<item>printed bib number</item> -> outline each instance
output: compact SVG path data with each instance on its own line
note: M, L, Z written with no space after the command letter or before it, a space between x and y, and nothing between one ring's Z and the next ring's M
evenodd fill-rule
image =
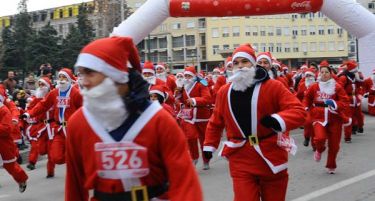
M178 116L183 119L191 120L193 117L193 109L191 108L183 108L185 109L181 109L179 114Z
M98 175L103 178L112 179L134 178L138 178L143 177L149 174L149 167L147 157L147 149L144 147L139 145L132 142L118 142L114 143L96 143L95 146L97 167L98 169Z
M58 108L67 108L69 107L69 103L70 97L59 97L61 96L57 97L58 102L57 105Z

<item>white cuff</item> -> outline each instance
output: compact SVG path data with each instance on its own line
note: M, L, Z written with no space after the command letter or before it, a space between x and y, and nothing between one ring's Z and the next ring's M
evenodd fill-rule
M211 146L204 146L203 149L203 151L209 151L213 153L216 151L216 148Z
M191 106L196 106L196 102L195 98L191 98L193 102L193 105Z
M286 126L285 122L280 115L279 115L275 113L276 114L272 114L271 117L275 118L278 122L281 128L281 131L279 132L285 132L286 130Z
M332 108L330 109L337 110L338 107L335 101L333 100L332 100L334 104L334 107L330 107Z

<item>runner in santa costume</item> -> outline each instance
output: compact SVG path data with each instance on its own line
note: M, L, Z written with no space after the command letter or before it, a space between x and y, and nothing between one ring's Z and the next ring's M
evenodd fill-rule
M326 141L328 144L328 154L326 168L328 168L328 173L334 174L337 166L336 163L336 159L338 152L341 138L342 124L345 119L345 113L342 111L346 111L349 104L349 101L344 89L331 77L332 71L330 67L326 66L320 66L320 78L319 82L312 85L306 93L303 102L305 107L307 107L310 112L313 124L314 132L314 142L316 149L314 156L314 160L318 162L321 160L321 154L326 150Z
M149 92L150 94L150 100L153 101L158 101L160 105L174 117L176 117L176 115L174 109L169 105L165 103L166 95L165 87L158 85L156 85L151 87Z
M305 73L305 79L304 83L300 83L297 93L297 98L302 102L303 99L306 93L308 88L316 82L315 77L315 73L312 69L308 69ZM311 115L309 110L307 113L307 115L306 120L304 124L304 140L303 145L307 147L309 145L310 139L313 139L313 129ZM314 150L315 148L313 143L312 141L312 146Z
M53 137L53 133L52 131L51 124L53 120L53 108L49 108L51 109L44 113L33 118L29 118L27 121L28 125L26 129L26 134L28 138L31 145L29 156L29 163L26 167L31 170L35 169L35 165L37 161L39 155L48 155L47 170L47 179L54 175L54 169L55 165L52 161L51 156L50 149ZM50 91L52 86L50 79L47 77L41 77L38 81L38 87L35 94L32 99L27 108L29 110L36 106Z
M24 192L26 188L26 182L28 178L27 174L25 172L17 162L16 150L16 146L14 143L9 131L10 131L12 124L12 117L10 112L6 106L3 104L6 99L6 94L4 89L0 86L0 164L14 179L18 183L20 193Z
M361 102L360 97L362 82L358 81L360 80L358 72L357 64L354 60L349 60L344 63L343 68L346 69L338 78L338 82L345 90L349 98L350 102L350 110L348 116L352 117L352 123L348 126L344 127L345 142L350 143L351 141L351 137L352 133L356 134L357 130L361 133L363 132L364 118L361 108Z
M157 197L174 201L184 201L189 200L202 201L202 194L197 175L188 154L185 136L173 117L156 102L151 103L149 99L148 84L137 71L141 71L137 50L130 37L112 37L95 40L83 48L77 60L76 67L83 79L83 107L74 114L69 121L67 144L67 169L65 201L89 201L89 190L93 190L93 201L159 200ZM125 65L129 62L133 68L129 69Z
M159 63L155 66L156 76L156 77L160 79L165 82L169 90L173 92L175 90L176 86L175 80L176 80L174 76L172 75L168 75L166 71L166 67L165 64L161 63Z
M55 120L53 132L54 134L50 152L51 154L52 162L56 164L65 164L65 146L66 130L68 126L67 122L72 114L81 107L82 103L82 97L79 91L76 87L72 87L72 84L75 78L71 70L66 68L64 68L59 71L58 76L59 76L57 88L48 93L47 96L34 107L23 115L26 117L36 117L44 114L50 110L52 107L54 112L53 119Z
M268 71L268 73L271 79L274 79L282 83L285 87L289 89L289 87L287 81L282 77L280 75L281 66L280 65L272 66L272 57L270 53L271 52L262 52L258 54L256 60L257 64L261 66ZM275 67L277 68L274 68Z
M375 70L373 70L372 73L372 75L364 81L363 86L364 91L365 93L364 97L367 98L368 98L368 113L371 115L375 115L375 84L374 86L375 78Z
M224 142L224 147L220 154L229 160L230 173L233 180L234 201L252 201L259 200L268 201L275 200L280 201L285 200L288 181L287 164L288 156L288 152L277 145L279 140L280 144L290 137L275 133L277 132L284 132L300 127L304 122L304 118L306 113L299 100L287 89L280 82L270 79L266 69L260 66L255 67L256 63L256 57L253 49L249 44L245 44L238 47L233 54L234 75L229 78L230 83L224 86L217 95L216 106L208 124L206 132L206 139L204 145L204 153L207 158L212 157L212 153L218 148L221 138L221 133L225 127L228 141ZM287 143L282 145L291 145Z
M233 76L233 68L232 57L227 57L225 61L224 68L224 74L218 77L213 89L213 94L212 92L213 100L217 99L216 98L216 95L217 93L220 89L223 86L228 82L227 80L232 74Z
M187 138L190 152L192 158L195 165L198 161L199 157L198 140L200 145L201 150L203 150L203 144L205 137L205 132L209 118L211 114L210 110L212 101L209 89L205 84L201 82L198 77L194 66L190 66L185 68L184 73L184 87L178 90L178 100L181 104L180 109L178 116L182 117L181 126L184 131ZM203 156L202 156L204 164L203 169L205 170L209 169L209 159Z

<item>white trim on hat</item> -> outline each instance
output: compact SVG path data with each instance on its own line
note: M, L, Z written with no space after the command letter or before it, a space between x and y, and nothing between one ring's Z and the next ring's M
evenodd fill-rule
M165 100L165 93L161 92L163 91L157 90L151 90L150 89L149 94L158 94L161 95Z
M5 97L1 95L0 96L0 103L3 103L5 99Z
M62 74L63 75L68 79L68 81L72 83L73 79L73 78L70 77L68 73L62 70L58 72L58 75Z
M142 73L153 73L151 74L155 75L155 71L153 69L143 68L142 71Z
M44 84L50 89L51 87L49 83L45 80L41 78L37 81L40 82L42 82Z
M159 68L163 68L165 71L166 68L162 65L158 64L160 65L156 65L155 69Z
M76 62L75 67L79 67L79 66L91 69L100 72L114 80L115 82L122 83L126 83L129 81L128 72L126 72L119 70L111 65L107 63L102 59L91 54L87 53L80 53Z
M194 77L197 76L195 74L189 71L184 71L184 76L186 74L190 75Z
M256 61L255 61L254 57L249 54L245 52L238 52L234 54L232 58L232 63L236 58L241 57L248 59L253 65L256 65Z
M232 61L230 61L226 63L225 67L228 67L228 65L233 64Z
M315 74L314 73L310 71L306 71L305 74L306 76L308 74L314 76L315 78Z
M350 72L354 72L353 73L358 71L358 67L356 67L351 70L350 71Z
M271 65L273 65L272 61L270 57L264 54L259 54L261 55L258 55L256 60L257 62L261 60L261 59L265 59L268 60ZM278 64L275 65L278 65L280 67L282 66Z

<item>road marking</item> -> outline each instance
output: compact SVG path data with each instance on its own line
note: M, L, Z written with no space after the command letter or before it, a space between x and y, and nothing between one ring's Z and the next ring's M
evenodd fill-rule
M375 176L375 169L365 173L340 182L334 184L325 188L323 188L308 194L292 200L293 201L308 201L321 196L323 195L339 189L355 183L373 176Z

